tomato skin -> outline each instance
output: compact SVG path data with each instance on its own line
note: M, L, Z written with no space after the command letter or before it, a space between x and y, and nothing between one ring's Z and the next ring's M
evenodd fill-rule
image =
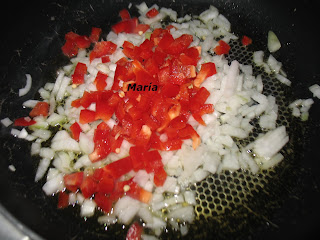
M153 8L149 10L146 14L146 15L148 18L152 18L158 15L159 13L157 9L155 8Z
M31 111L29 114L30 117L42 116L46 117L48 115L49 109L49 104L46 102L38 102L35 106Z
M79 62L78 62L76 66L75 70L72 76L72 83L77 85L85 83L84 82L84 76L87 72L87 68L86 64Z
M126 157L121 159L120 159L107 165L103 168L104 170L105 171L115 179L119 179L118 178L132 170L133 168L132 162L130 157Z
M114 179L110 176L106 174L105 173L99 181L97 185L97 192L105 194L111 194L113 192L114 188Z
M112 201L109 197L102 193L98 192L97 192L94 197L94 200L99 208L105 213L109 213L111 211L112 207Z
M68 207L69 203L69 194L64 191L60 191L62 192L59 192L58 197L58 203L57 205L58 209L62 209Z
M126 236L126 240L140 240L141 238L141 236L143 231L143 227L142 226L137 223L139 222L136 222L132 224L129 229Z
M96 120L95 112L90 110L84 109L83 110L82 109L80 113L79 122L82 124L84 124L92 122Z
M37 123L36 122L36 121L28 117L23 117L16 119L14 122L14 126L30 126Z
M101 34L102 30L101 28L93 27L92 27L90 36L89 37L90 41L94 43L98 42L99 39Z
M107 84L106 80L108 76L109 75L102 73L100 70L97 74L97 75L94 81L95 85L96 85L97 91L102 91L106 88Z
M122 9L119 13L120 16L122 20L127 20L131 18L130 14L127 9Z
M64 175L64 184L68 190L72 192L76 192L81 185L83 180L83 172L77 172L73 173Z
M228 54L231 48L225 41L221 40L220 39L218 43L219 45L214 48L214 51L217 55Z
M75 123L73 123L70 127L72 138L76 140L77 141L79 140L80 132L81 134L82 130L80 126L76 121Z
M132 33L134 30L138 25L138 19L136 18L132 18L130 19L124 20L120 22L117 23L111 27L112 31L113 31L117 34L121 32L130 33Z
M83 180L80 186L80 189L82 193L85 198L90 198L95 192L96 194L97 188L97 182L95 181L94 180L92 176L86 176Z
M251 44L252 43L252 39L247 36L244 35L241 40L243 46L247 46Z
M94 59L96 58L100 58L106 55L110 55L114 53L116 51L117 47L117 45L110 41L101 41L96 43L92 51L89 56L90 62Z

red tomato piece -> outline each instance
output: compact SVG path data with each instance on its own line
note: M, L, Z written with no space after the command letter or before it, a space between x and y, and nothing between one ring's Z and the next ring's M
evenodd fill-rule
M177 117L172 120L171 119L170 126L171 127L178 130L184 128L186 125L187 119L183 116L181 115Z
M165 32L163 36L158 44L158 48L159 47L163 50L167 50L174 41L175 41L170 32Z
M82 48L86 48L90 47L91 43L91 40L86 36L78 36L75 40L75 45L76 43L77 47Z
M103 56L102 58L101 56L102 63L106 63L110 62L110 57L108 56Z
M31 111L29 114L30 117L42 116L46 117L48 115L49 109L49 104L46 102L38 102L35 106Z
M19 118L14 121L14 126L30 126L37 123L36 122L36 121L32 119L29 117L21 117L23 118Z
M57 207L60 209L66 208L69 204L69 194L64 191L60 192L59 191L58 198L58 203Z
M114 188L114 179L110 176L106 174L104 174L98 183L97 188L97 192L105 194L111 194L113 192Z
M242 44L245 46L247 46L251 44L252 43L252 39L247 36L244 35L241 40Z
M114 53L116 51L117 47L117 45L110 41L100 41L102 42L97 42L94 47L91 53L90 54L89 59L90 57L90 63L93 59L97 58L100 58L106 55L110 55Z
M83 172L77 172L73 173L64 175L64 184L69 191L76 192L81 185L83 180Z
M138 26L138 19L136 18L130 18L132 19L124 20L122 21L117 23L111 27L112 31L113 31L117 34L121 32L130 33L132 33L134 29Z
M192 42L193 40L193 36L188 34L183 34L183 35L175 39L173 43L166 49L166 52L173 55L179 54L186 50Z
M84 76L87 72L87 68L86 64L79 62L78 62L75 69L73 74L72 77L72 83L78 85L84 83Z
M107 80L108 75L103 73L104 72L99 71L97 74L96 78L95 78L94 82L98 91L103 91L107 85L106 78Z
M82 193L85 198L90 198L95 192L96 194L97 188L97 182L95 181L94 180L92 176L88 176L84 178L80 186L80 189Z
M152 197L152 193L142 188L136 183L132 181L130 181L128 185L129 186L129 190L126 193L126 195L130 196L132 198L140 201L144 203L149 203Z
M77 141L79 140L80 132L81 134L82 130L80 126L76 121L75 123L73 123L70 127L72 137Z
M216 68L214 63L210 62L209 62L201 65L201 68L194 81L194 85L197 87L200 87L201 83L207 78L217 73Z
M146 14L146 15L148 18L152 18L158 15L159 13L159 11L155 8L153 8L149 10Z
M71 40L67 40L63 46L62 45L61 49L64 55L66 55L66 56L71 58L72 57L76 56L78 54L79 48L75 43L75 42Z
M93 27L92 27L90 36L89 37L90 41L94 43L98 42L101 34L102 30L101 28Z
M103 168L107 173L114 177L114 179L118 179L118 178L132 170L133 170L133 168L132 161L130 157L127 157L120 159L107 165Z
M155 169L154 180L154 184L159 187L159 186L163 186L164 183L167 177L167 174L163 167L158 167L160 168Z
M217 55L228 54L231 48L225 41L221 40L220 39L218 43L219 45L214 48L214 51Z
M120 16L122 20L127 20L131 19L131 17L129 11L126 9L122 9L119 13Z
M133 29L132 33L138 34L141 35L147 31L150 27L150 25L146 24L139 24Z
M156 169L159 168L163 167L162 158L158 151L156 150L151 150L153 151L145 152L142 160L144 161L145 170L149 173L151 172L155 172Z
M105 213L109 213L111 211L112 207L112 201L109 197L102 193L98 192L97 192L94 197L94 200L99 208Z
M129 229L126 236L126 240L140 240L141 238L142 233L143 231L143 227L136 222L132 224Z
M134 146L130 148L129 153L132 161L133 169L133 170L137 172L139 170L144 168L144 155L146 151L145 152L145 147L141 146Z
M98 93L100 92L89 92L85 91L81 99L80 100L80 105L85 108L88 108L92 103L97 102Z
M79 122L82 124L84 124L92 122L96 120L95 113L96 112L87 109L83 109L83 111L82 109L80 113Z

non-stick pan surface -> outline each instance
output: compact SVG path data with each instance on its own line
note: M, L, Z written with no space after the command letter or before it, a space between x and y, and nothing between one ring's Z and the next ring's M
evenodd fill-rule
M54 81L56 70L68 62L62 55L60 49L64 41L64 34L71 30L81 34L88 34L92 26L101 27L105 33L109 31L112 24L119 20L118 11L128 6L129 1L89 1L48 1L37 3L26 1L20 4L12 2L4 9L1 18L2 22L0 52L0 117L16 118L27 114L28 110L21 107L22 103L29 98L36 96L37 90L48 81ZM261 191L260 198L271 196L278 203L272 207L257 203L248 211L240 208L241 219L229 212L229 222L236 229L240 222L243 226L241 232L219 231L220 227L212 227L212 223L204 221L197 222L197 229L185 239L296 239L307 238L317 231L320 210L319 173L319 156L318 152L320 131L319 124L320 114L319 101L315 98L315 103L310 112L311 118L306 123L296 122L292 135L294 139L294 157L291 166L295 166L294 170L284 168L278 177L287 180L278 185L269 185L268 194ZM317 14L316 1L283 2L277 1L204 1L178 0L174 1L147 1L148 5L156 3L160 6L173 8L181 16L187 14L199 14L213 4L230 20L233 32L240 36L244 34L252 37L254 50L266 50L267 33L270 29L276 32L282 44L282 48L274 55L282 62L292 83L292 99L313 97L307 87L320 81L319 57L320 53L317 36L317 25L319 18ZM77 215L77 210L70 208L61 211L56 209L56 198L46 197L41 188L44 182L34 183L34 177L37 164L29 155L30 147L27 142L12 137L9 129L1 126L0 147L0 202L3 207L2 211L5 216L14 216L10 220L19 230L23 225L44 239L124 239L124 233L119 226L110 227L107 231L93 219L84 220ZM25 97L18 98L17 90L25 85L25 73L30 73L33 78L32 91ZM7 168L11 163L17 168L13 173ZM132 14L136 13L132 7ZM168 235L168 239L173 237Z

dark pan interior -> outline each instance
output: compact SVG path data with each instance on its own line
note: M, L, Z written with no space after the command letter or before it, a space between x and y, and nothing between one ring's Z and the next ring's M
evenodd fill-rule
M0 117L14 119L27 114L28 110L21 107L23 102L36 96L37 90L48 81L54 81L56 70L68 61L62 54L60 49L64 41L64 34L71 30L81 34L89 34L92 26L101 27L106 34L112 24L119 20L118 11L128 6L129 2L125 1L94 0L90 1L44 1L40 3L26 1L17 6L13 1L4 9L7 13L2 16L2 26L0 69ZM244 34L252 37L255 50L266 50L267 32L271 29L276 32L283 46L275 55L278 60L282 61L289 78L293 83L293 94L292 99L313 97L307 88L314 83L320 83L320 75L319 60L320 52L315 33L319 17L316 12L316 1L299 1L299 5L294 2L241 0L233 1L197 1L185 0L148 2L149 6L153 3L176 10L181 17L187 14L198 14L213 4L229 19L233 32L240 36ZM319 121L320 115L319 100L315 98L315 103L310 112L311 116L307 123L297 123L294 130L295 172L284 169L280 177L287 178L284 185L272 186L279 197L279 206L269 209L262 209L269 214L267 220L257 216L263 205L257 207L256 212L242 212L243 216L241 220L244 226L240 232L223 232L204 221L199 222L194 234L184 239L278 239L282 238L295 239L307 238L317 231L317 220L320 212L319 173L318 138L320 134ZM41 188L45 181L33 183L37 164L29 155L30 147L27 142L13 138L10 134L10 129L1 125L0 146L0 203L21 222L40 236L46 239L124 239L124 233L118 225L110 227L107 231L93 219L84 220L77 215L78 211L71 208L64 210L56 210L56 198L46 197ZM19 98L17 93L19 88L25 86L25 73L30 73L33 78L32 90L27 96ZM233 215L229 213L230 223L238 224ZM11 163L17 168L13 173L7 169ZM137 14L133 6L131 14ZM172 239L170 234L163 239ZM131 1L134 6L137 1Z

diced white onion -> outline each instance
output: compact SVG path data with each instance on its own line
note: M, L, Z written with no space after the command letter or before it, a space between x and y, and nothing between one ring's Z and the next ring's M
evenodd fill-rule
M26 84L24 88L19 89L19 95L20 97L25 95L30 91L32 84L32 79L30 74L26 74Z

